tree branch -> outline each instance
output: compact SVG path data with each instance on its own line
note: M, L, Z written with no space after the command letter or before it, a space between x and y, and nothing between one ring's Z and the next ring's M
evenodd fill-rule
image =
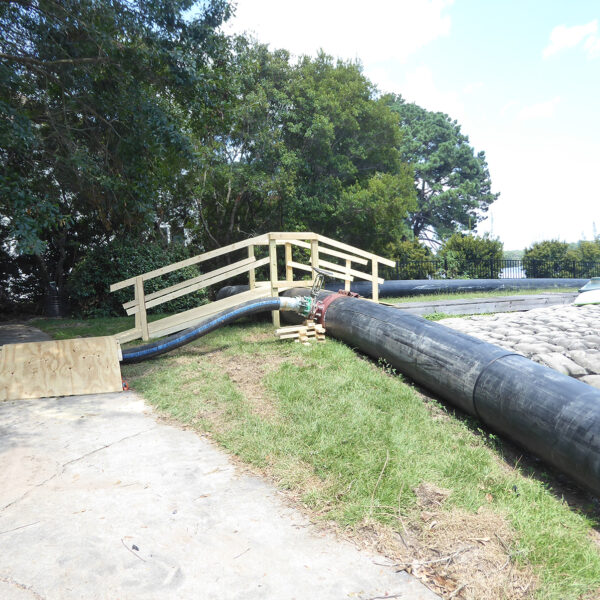
M76 58L60 59L49 61L43 61L30 56L23 56L0 53L0 59L7 60L27 65L48 66L67 64L95 64L101 62L106 62L110 59L107 57L88 57Z

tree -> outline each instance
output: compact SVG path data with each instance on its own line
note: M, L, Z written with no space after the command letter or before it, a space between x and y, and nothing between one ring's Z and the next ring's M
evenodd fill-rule
M430 248L421 243L417 239L409 240L408 239L401 242L398 246L395 256L398 263L398 272L393 276L399 279L425 279L435 274L436 266L435 258Z
M363 184L358 183L343 190L334 214L335 219L344 238L361 248L367 248L371 251L386 256L397 256L402 246L402 240L411 234L401 216L416 206L411 180L406 171L394 175L390 174L376 173Z
M575 262L592 263L600 263L600 236L593 241L581 240L574 245L574 249L570 247L567 253L567 258Z
M25 2L8 0L0 5L0 149L0 220L5 227L4 250L17 257L22 274L32 276L47 288L53 280L64 292L67 274L88 247L104 244L120 235L151 237L163 203L196 159L191 134L218 117L223 39L215 30L230 13L226 0L206 0L196 19L186 17L193 0L110 0L56 0Z
M436 256L445 261L445 273L448 278L498 278L502 268L503 244L499 239L495 239L486 234L481 237L470 234L455 233L446 241Z
M491 181L484 152L475 153L469 142L468 137L461 133L460 126L443 113L428 111L414 104L407 103L399 96L389 95L384 98L387 104L399 116L402 138L399 146L402 160L413 167L418 206L409 216L409 223L415 237L437 246L445 238L456 232L472 229L482 219L490 204L496 200L499 194L491 193Z
M212 146L203 143L202 172L194 175L197 182L188 216L188 223L196 240L210 246L222 245L243 237L269 230L314 230L345 241L363 244L365 248L393 253L393 246L409 233L404 224L407 208L415 208L411 172L400 159L398 148L400 137L396 117L384 103L375 97L375 89L355 63L334 60L323 53L314 58L304 57L295 65L285 50L270 51L266 46L238 37L233 43L229 77L231 98L226 119L215 124L222 133L214 133Z
M547 241L536 242L529 248L525 249L523 257L523 266L527 277L534 278L554 278L569 277L571 272L569 262L573 263L569 256L569 244L558 240L545 240Z

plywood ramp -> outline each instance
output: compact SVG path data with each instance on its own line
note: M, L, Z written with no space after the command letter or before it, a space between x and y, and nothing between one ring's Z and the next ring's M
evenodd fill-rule
M119 361L120 355L120 344L111 336L4 345L0 350L0 400L10 400L123 391Z

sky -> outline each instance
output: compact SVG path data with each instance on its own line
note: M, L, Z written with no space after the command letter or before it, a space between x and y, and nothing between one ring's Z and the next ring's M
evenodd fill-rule
M314 55L321 49L335 57L362 62L365 75L384 93L393 92L427 109L444 112L456 120L476 151L485 151L494 191L501 194L476 232L490 232L504 242L505 250L522 249L539 240L554 239L571 242L600 235L600 0L362 0L237 0L236 16L226 25L229 32L248 32L273 48L284 48L296 55Z

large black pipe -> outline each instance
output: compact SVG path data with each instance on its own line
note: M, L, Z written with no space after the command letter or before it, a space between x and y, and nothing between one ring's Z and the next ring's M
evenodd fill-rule
M328 334L376 358L383 358L400 372L466 412L478 418L488 427L515 441L596 493L600 495L600 390L531 361L524 357L439 324L394 308L355 298L337 296L326 308L323 321ZM285 295L300 295L303 289L288 290ZM319 300L325 300L332 292L321 292Z
M426 294L504 291L517 291L522 290L579 288L588 283L589 279L516 279L487 279L419 280L389 280L379 285L379 298L413 296ZM367 281L360 281L351 283L351 291L369 299L372 294L372 283ZM249 290L249 286L240 285L221 288L217 295L217 300L226 297ZM332 281L326 284L325 289L335 291L343 287L343 282Z
M535 279L513 278L515 279L462 279L440 280L388 280L379 285L379 294L380 298L389 297L400 297L421 295L425 294L479 292L532 290L537 289L551 289L578 288L587 283L589 279L553 279L549 278ZM351 291L370 298L372 293L372 283L365 281L351 283ZM344 283L328 282L325 288L332 291L337 291Z

